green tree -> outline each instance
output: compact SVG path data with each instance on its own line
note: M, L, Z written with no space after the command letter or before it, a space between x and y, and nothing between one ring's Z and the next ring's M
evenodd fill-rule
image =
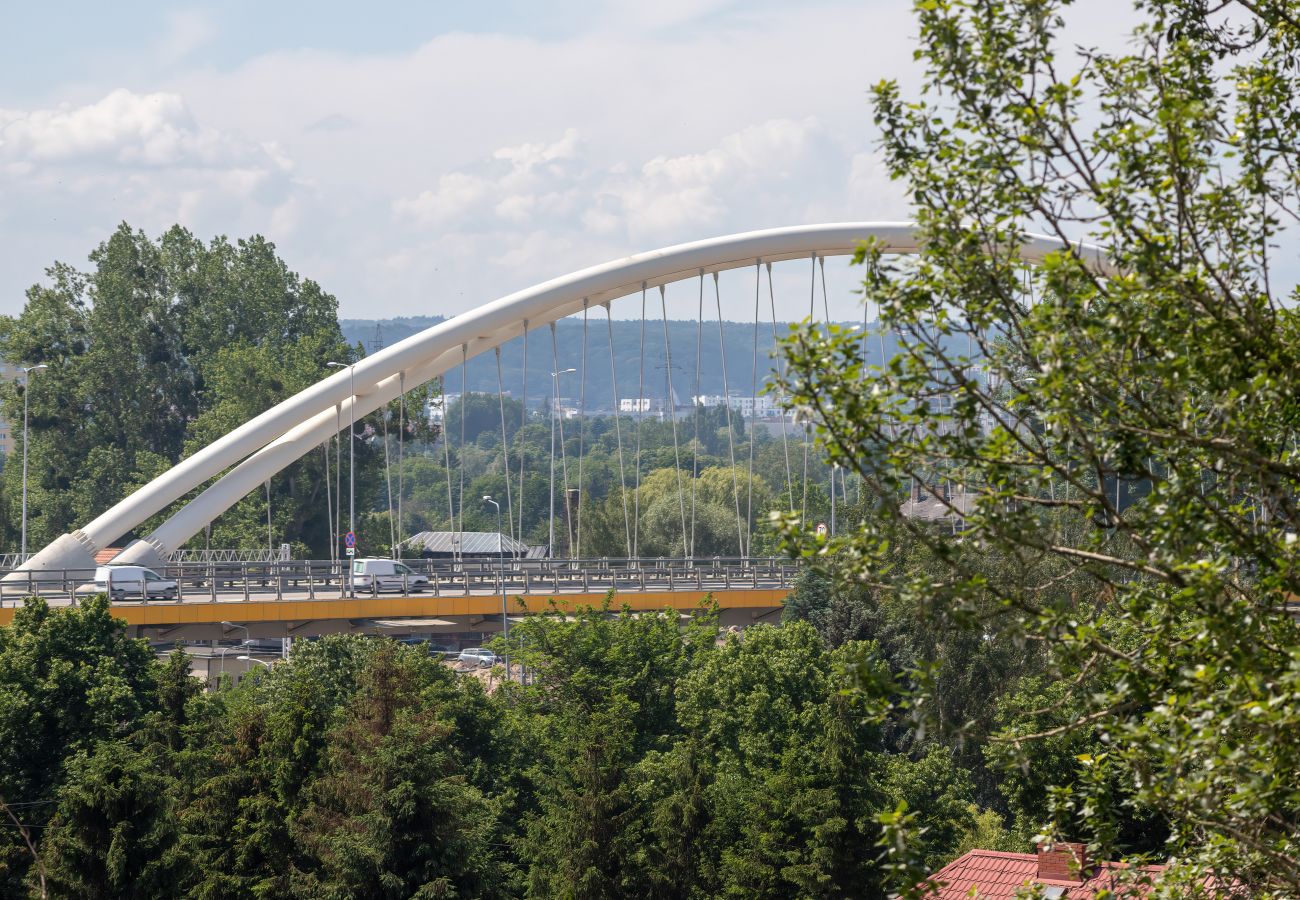
M549 745L549 776L540 796L539 815L532 818L521 850L528 865L528 896L574 898L578 900L609 900L639 893L635 867L631 865L637 845L638 808L629 781L637 707L625 695L615 693L597 708L574 706L559 713Z
M144 642L127 639L124 625L110 616L107 599L100 595L86 599L80 607L51 610L42 599L29 599L15 614L13 624L0 632L0 798L22 810L22 820L39 834L49 820L52 805L68 778L66 767L73 758L93 756L99 741L113 740L130 731L134 722L153 707L154 672L152 658ZM1 877L5 895L18 896L25 892L22 884L32 860L13 828L5 830Z
M92 518L200 446L326 373L325 362L348 355L337 325L335 299L288 269L267 240L256 237L233 244L221 237L205 245L179 226L155 240L123 223L91 253L88 272L58 262L47 271L47 283L31 287L21 315L0 318L0 356L13 363L48 365L29 385L29 543L38 547ZM311 455L273 479L273 537L324 548L321 458ZM251 504L237 509L217 530L236 546L261 546L265 541L265 506L257 518ZM0 400L11 422L22 405L24 386L8 383L0 388ZM22 473L18 467L5 468L6 500L13 507ZM363 453L362 478L374 480L375 462ZM16 506L5 518L18 519Z
M836 543L863 575L886 568L893 545L911 539L927 546L936 567L922 578L897 570L877 581L923 614L975 633L1049 642L1079 705L1072 727L1095 729L1107 745L1104 778L1059 771L1052 802L1059 817L1091 813L1103 833L1094 852L1113 854L1113 783L1172 824L1167 850L1194 869L1230 872L1253 892L1300 892L1297 795L1288 788L1300 763L1295 713L1297 624L1283 610L1299 587L1291 535L1297 531L1296 293L1274 279L1274 251L1300 197L1287 147L1300 111L1300 22L1292 2L1247 3L1225 20L1201 3L1146 2L1134 41L1120 53L1088 51L1074 65L1060 53L1061 5L1021 0L1010 3L944 2L917 4L926 95L913 103L890 81L873 91L885 162L910 193L921 232L918 257L901 267L872 245L863 249L867 294L881 304L884 326L901 337L899 352L885 367L864 372L857 334L804 330L790 342L789 391L812 411L830 458L860 475L871 512L860 529ZM900 515L899 504L914 477L962 485L974 498L960 540ZM1060 248L1027 271L1019 251L1031 228L1063 241ZM1103 605L1133 640L1119 641L1095 622ZM1099 690L1077 674L1102 667L1109 675ZM1073 242L1081 237L1103 244L1105 259ZM1066 577L1082 589L1060 591Z
M121 740L106 740L68 760L66 782L59 788L57 808L40 845L52 890L59 896L106 898L164 897L174 893L181 868L173 849L178 838L173 781L151 753L138 751Z
M879 735L862 714L843 705L835 669L837 660L825 651L813 628L796 622L781 628L757 625L706 658L683 680L679 717L683 730L705 751L712 774L703 790L709 806L695 884L697 893L738 896L796 893L803 896L877 896L881 885L866 835L874 831L872 820L879 808ZM679 787L667 809L686 806ZM683 783L688 791L697 790L692 780Z
M294 837L307 855L291 882L294 894L309 897L405 897L490 896L499 890L496 855L492 840L495 829L493 808L476 788L466 784L450 735L455 727L443 716L438 703L424 695L422 670L429 662L388 643L368 660L356 693L329 736L328 757L319 776L306 789L306 803L292 825Z

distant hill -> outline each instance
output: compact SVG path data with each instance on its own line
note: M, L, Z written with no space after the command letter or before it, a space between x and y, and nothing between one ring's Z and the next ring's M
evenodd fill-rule
M577 407L582 383L583 332L581 319L565 318L556 324L557 365L553 360L549 329L529 332L526 401L530 407L541 405L552 391L550 372L574 367L578 372L561 376L561 393L565 405ZM657 399L668 397L663 320L645 322L645 363L640 366L641 322L634 320L615 320L612 325L618 398L636 398L638 383L643 380L645 397ZM755 358L759 391L772 367L773 334L771 322L759 326L756 342L753 323L724 322L727 385L734 395L753 395ZM599 312L589 320L587 339L586 408L594 412L612 410L616 404L611 376L609 326ZM381 320L346 319L339 322L346 340L371 351L397 342L442 321L442 317L407 317ZM697 322L671 319L668 323L668 337L672 360L672 389L682 404L695 393ZM723 365L717 323L705 322L700 338L700 394L724 393ZM501 348L501 381L507 394L518 399L523 391L523 340L516 339ZM496 393L499 385L494 353L469 360L466 379L470 390ZM446 391L456 393L463 389L460 367L448 373ZM868 362L880 363L879 340L868 341ZM783 335L788 326L781 322L776 330Z

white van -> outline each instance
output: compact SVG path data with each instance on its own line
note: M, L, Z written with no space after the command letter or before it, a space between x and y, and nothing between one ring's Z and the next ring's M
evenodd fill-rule
M95 590L108 593L113 600L136 598L145 599L157 598L173 600L178 598L179 594L177 581L166 579L146 567L134 565L101 565L96 568L94 579Z
M403 564L392 559L370 558L359 558L352 561L353 588L358 591L400 591L404 589L413 593L422 591L430 583L427 576L416 573Z

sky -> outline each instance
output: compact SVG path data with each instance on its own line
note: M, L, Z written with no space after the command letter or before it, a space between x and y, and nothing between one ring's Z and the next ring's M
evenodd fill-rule
M292 267L337 296L343 318L450 315L535 283L624 255L705 237L787 224L908 218L905 198L880 165L868 98L869 86L890 76L914 92L919 83L910 3L903 0L710 0L494 2L235 0L190 5L121 0L110 4L80 2L5 4L6 45L0 68L0 315L19 312L25 291L55 259L76 265L123 220L155 236L176 222L202 237L266 235ZM1132 23L1128 2L1091 0L1069 36L1080 43L1109 43ZM855 318L851 271L840 261L827 267L833 317ZM782 313L794 317L808 295L783 290Z

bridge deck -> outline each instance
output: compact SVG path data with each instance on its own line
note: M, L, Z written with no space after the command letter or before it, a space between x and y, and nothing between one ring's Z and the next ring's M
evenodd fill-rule
M159 574L179 584L179 599L118 598L113 611L139 633L218 625L224 621L280 626L290 633L309 623L415 619L436 620L445 628L475 626L500 620L503 587L511 616L600 604L609 590L616 591L616 605L639 611L672 609L684 612L695 610L710 596L720 609L752 620L781 608L797 568L785 560L576 560L508 561L505 567L488 562L447 563L409 560L412 570L430 579L421 591L353 589L347 584L345 566L327 561L182 564L166 567ZM41 595L53 606L69 606L94 593L93 572L69 571L21 586L7 585L0 597L0 625L9 624L24 596Z

